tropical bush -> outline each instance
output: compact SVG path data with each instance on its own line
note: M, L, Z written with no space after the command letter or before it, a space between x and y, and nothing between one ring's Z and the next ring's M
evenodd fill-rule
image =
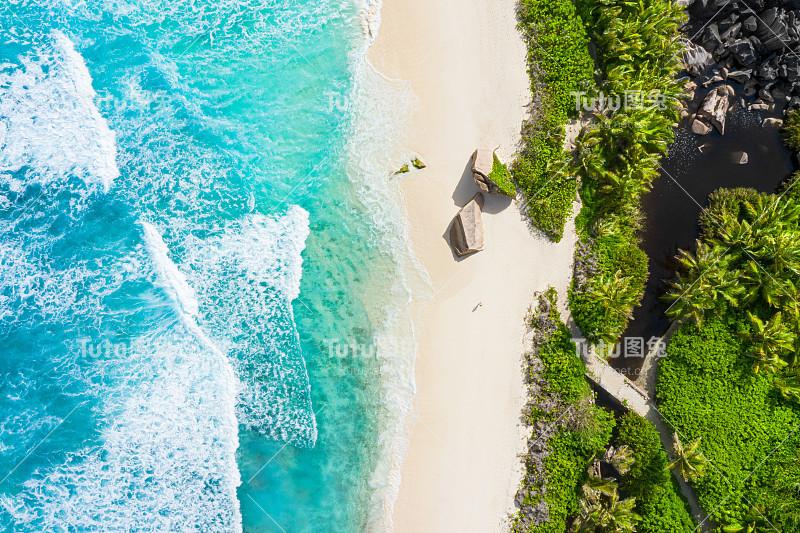
M636 511L642 518L637 529L638 533L662 533L668 531L672 533L692 533L696 527L695 523L677 485L667 470L668 462L667 455L662 447L658 433L651 423L635 413L627 413L622 419L619 425L619 441L628 445L633 453L634 460L631 470L622 480L621 487L636 498Z
M764 372L774 376L774 382L788 399L800 392L796 386L800 363L797 354L800 349L800 238L800 203L793 196L762 194L747 189L717 190L711 195L708 209L701 218L701 235L694 252L681 251L678 259L682 268L666 299L673 303L667 313L674 318L684 318L702 326L711 316L740 315L740 334L747 342L745 348L755 373Z
M694 488L703 507L728 531L747 531L761 512L781 531L796 531L800 516L800 494L797 490L800 468L797 455L800 438L795 430L800 422L800 407L784 399L773 390L773 376L754 372L749 352L749 341L742 335L751 328L742 314L736 312L708 318L701 324L686 322L675 334L667 349L668 356L660 362L657 391L661 412L688 440L701 439L703 455L711 462L705 476L694 482Z
M613 533L636 533L637 525L643 518L635 512L636 502L635 498L620 499L616 480L590 476L588 481L583 487L583 497L581 501L581 510L575 522L574 529L580 533L586 532Z
M589 41L583 22L577 14L572 2L550 2L546 0L520 0L518 7L519 27L528 40L528 59L533 93L542 99L536 103L534 117L523 125L523 148L511 170L525 195L528 214L532 222L556 242L560 241L576 195L577 183L571 171L570 156L563 150L564 126L568 119L576 114L573 91L586 91L593 85L593 61L588 52Z
M545 459L547 482L547 494L543 497L549 509L549 520L528 531L532 533L564 533L580 511L581 486L587 479L587 469L595 454L602 453L604 445L610 438L614 423L613 416L599 409L596 413L600 431L588 442L580 437L577 433L562 429L557 435L549 439L548 444L551 454ZM602 441L606 442L597 446Z
M547 443L551 453L545 461L547 484L547 492L543 497L548 506L550 521L529 531L540 533L563 533L579 511L580 487L587 477L587 468L595 455L601 454L610 439L614 424L613 415L587 402L591 392L585 377L586 369L581 359L576 356L576 347L567 328L563 323L559 323L557 331L539 352L543 367L542 376L548 384L548 392L556 394L565 403L562 410L545 415L558 425L560 417L562 425L556 434ZM576 412L577 416L563 417L564 408Z
M593 243L592 250L597 257L596 266L597 271L592 273L591 282L582 286L575 280L570 293L570 303L575 322L590 342L601 341L613 345L627 324L635 307L640 300L642 288L647 281L648 271L648 259L646 255L631 238L625 239L621 232L601 234Z
M667 299L674 302L668 314L686 321L668 346L668 357L659 364L658 394L664 415L690 438L702 438L703 450L713 466L695 486L702 504L728 532L773 530L796 531L800 522L800 466L798 426L800 422L800 367L797 355L800 344L800 309L797 302L800 280L800 203L794 191L797 177L790 179L779 194L762 194L750 189L720 190L713 193L701 220L701 235L694 252L680 251L679 259L682 268Z
M538 490L536 481L540 476L537 463L526 459L524 483L530 483L521 503L523 509L539 508L542 502L546 505L548 520L538 523L527 522L520 512L512 521L513 532L564 533L580 511L581 486L588 480L587 470L595 456L602 455L611 437L615 423L613 414L594 405L590 388L585 378L586 368L577 353L569 332L558 316L555 291L551 290L540 298L538 314L530 321L539 325L539 334L545 337L534 353L527 356L536 362L528 363L526 378L529 383L535 383L535 395L530 400L525 416L527 423L533 427L529 448L550 450L544 461L544 489Z
M782 129L782 134L785 144L790 148L796 150L800 150L800 115L797 110L793 110L788 115Z
M578 0L578 11L587 23L592 41L596 43L603 74L598 90L633 104L596 113L594 123L583 131L578 139L578 164L575 171L581 180L580 195L584 205L576 223L583 241L591 247L600 271L594 275L586 274L586 283L574 285L570 295L570 304L576 322L589 340L614 343L627 325L633 309L640 301L647 279L648 260L639 247L638 233L641 227L640 199L658 175L660 159L665 155L674 136L673 127L678 115L682 93L681 83L675 78L681 67L679 57L681 48L679 27L684 18L682 9L673 3L660 0Z
M512 197L516 196L516 188L514 184L512 176L507 168L499 159L495 154L494 156L493 163L493 167L488 177L492 181L497 184L503 194Z
M515 532L560 533L583 527L585 531L657 533L691 533L696 526L671 476L667 471L667 455L661 447L658 434L649 422L633 413L621 417L618 434L613 435L616 422L613 414L593 404L591 390L585 378L586 370L567 329L558 316L555 290L551 290L540 298L538 313L531 312L530 323L546 334L536 345L535 361L526 367L526 380L533 384L531 401L525 415L529 424L535 428L528 448L550 451L544 461L544 485L531 484L532 490L523 493L522 510L539 509L546 505L548 520L535 523L523 520L521 512L511 521ZM595 467L599 458L612 466L621 476L618 481L601 478ZM529 457L525 462L524 484L540 477L539 465Z

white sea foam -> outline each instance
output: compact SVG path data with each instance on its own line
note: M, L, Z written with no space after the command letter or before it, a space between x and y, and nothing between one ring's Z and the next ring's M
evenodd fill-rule
M100 184L106 192L120 173L116 164L116 150L115 135L99 112L94 102L96 96L89 71L82 57L76 51L72 42L61 32L53 31L51 46L42 48L33 56L22 59L22 68L0 74L0 179L10 179L10 173L28 167L35 171L38 180L46 182L76 174L89 185Z
M370 479L372 494L368 531L392 531L393 508L399 489L401 468L407 456L410 420L413 415L412 403L416 390L414 370L417 349L410 303L413 298L428 298L432 296L432 286L426 272L412 250L409 230L399 180L393 177L393 171L412 156L402 145L407 126L406 119L416 102L408 82L387 78L374 69L364 57L356 68L356 81L353 98L353 124L348 147L348 174L356 189L358 197L372 218L381 251L390 258L394 270L386 276L393 281L375 292L376 301L365 302L371 315L382 317L374 337L382 377L381 398L384 409L379 445L378 463Z
M293 316L292 303L299 295L302 272L302 255L309 232L308 212L293 205L281 216L248 215L241 220L230 223L215 235L204 238L189 238L183 264L192 284L198 291L203 325L222 342L234 365L241 384L237 412L240 424L297 446L313 446L317 436L316 422L311 403L308 377Z
M197 300L192 289L169 255L167 246L154 226L142 223L147 256L139 259L149 277L171 297L182 320L160 321L132 342L124 358L99 359L77 372L67 372L61 379L84 381L94 405L76 405L77 410L93 409L99 435L96 444L65 452L63 461L51 468L40 468L23 483L22 490L13 497L0 498L2 523L14 530L141 532L186 531L242 531L237 488L241 482L236 459L238 428L235 412L238 384L228 360L197 323ZM74 416L86 419L86 412Z
M165 284L165 288L171 293L184 315L190 320L195 320L199 312L199 304L193 290L189 285L186 278L169 258L169 252L166 244L157 229L152 224L142 221L143 234L146 245L152 257L161 278Z
M373 43L379 31L381 20L380 13L382 6L381 0L365 0L365 4L360 13L363 33L369 45Z
M213 356L186 331L177 330L155 332L146 344L149 351L136 354L124 362L99 362L99 370L112 385L101 390L102 406L97 413L102 421L100 446L68 453L62 464L36 473L23 484L23 489L15 498L0 498L0 504L14 530L142 532L185 531L242 531L236 489L240 482L235 456L237 444L237 426L233 414L233 377L225 362Z

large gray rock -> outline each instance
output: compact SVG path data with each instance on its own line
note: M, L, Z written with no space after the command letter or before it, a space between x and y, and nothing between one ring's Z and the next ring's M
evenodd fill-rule
M480 251L484 248L484 235L482 223L482 210L484 203L484 199L483 194L479 192L458 212L453 221L450 230L450 243L454 251L459 257Z
M723 86L709 92L702 104L700 109L697 113L698 117L704 117L722 134L724 134L725 122L728 105L728 92L727 87Z
M786 55L788 56L784 56L785 62L781 65L782 71L784 68L786 73L785 76L789 82L793 82L800 81L800 61L797 57Z
M756 71L756 75L757 77L766 81L773 81L777 78L778 74L778 70L769 62L765 62L760 65Z
M692 123L691 129L693 133L700 135L706 135L711 132L711 127L700 119L695 118Z
M783 49L789 39L788 30L785 13L776 6L761 13L756 34L768 51L775 52Z
M728 72L726 79L737 82L744 83L749 80L752 74L752 69L747 69L745 70L735 70Z
M696 76L700 75L706 67L708 67L713 61L713 59L706 49L686 40L683 52L683 57L686 69L691 75Z
M739 64L746 67L751 65L758 60L753 43L747 39L738 39L729 48L729 50L733 55Z
M717 23L711 23L706 28L703 34L701 42L704 49L705 49L713 54L723 43L723 42L720 36Z
M493 170L494 154L493 150L483 149L477 149L473 155L472 171L474 181L478 186L482 192L493 194L505 194L497 184L489 177Z
M494 154L492 150L486 149L478 149L473 153L472 170L473 173L478 173L486 177L492 172L493 168Z
M743 24L736 22L731 26L720 36L723 41L727 41L735 39L739 36L740 30Z
M748 154L743 151L739 151L731 153L731 160L734 164L743 165L748 163L749 159Z

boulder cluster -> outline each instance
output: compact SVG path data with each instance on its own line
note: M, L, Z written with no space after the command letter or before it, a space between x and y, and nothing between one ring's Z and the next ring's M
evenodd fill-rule
M687 70L694 79L695 86L710 87L718 83L741 84L739 96L750 99L747 108L768 111L786 111L800 106L800 0L689 0L690 25L688 33L693 36L685 54ZM729 87L718 90L709 103L703 102L704 115L718 130L719 114L721 106L734 97L734 90Z
M485 149L477 149L472 156L471 170L474 182L480 190L456 215L450 227L450 243L457 256L462 257L480 251L484 249L484 235L482 219L482 212L484 204L484 198L483 193L505 195L501 188L491 178L494 166L495 156L493 150Z

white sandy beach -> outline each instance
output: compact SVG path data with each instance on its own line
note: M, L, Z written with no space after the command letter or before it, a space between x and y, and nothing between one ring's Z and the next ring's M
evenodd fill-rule
M515 201L487 195L484 217L486 250L458 261L445 240L452 217L478 190L467 171L472 153L476 147L500 148L497 155L509 162L517 148L529 94L525 45L516 29L515 0L481 2L474 0L384 0L381 29L369 56L376 68L387 76L409 81L420 104L410 119L408 150L422 155L429 168L405 178L404 193L415 252L427 270L435 290L434 302L419 302L416 314L419 346L416 374L418 391L413 405L417 414L393 519L396 532L502 532L522 473L518 455L523 449L525 430L519 418L525 396L521 367L525 316L534 292L553 284L564 298L570 277L575 234L570 227L561 244L554 245L527 226Z

